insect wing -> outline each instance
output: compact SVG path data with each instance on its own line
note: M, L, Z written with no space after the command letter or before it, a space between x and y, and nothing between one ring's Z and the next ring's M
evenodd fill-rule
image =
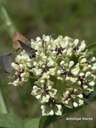
M22 49L22 48L19 42L17 41L19 40L23 42L28 45L30 44L29 40L20 33L19 32L15 32L13 38L13 46L14 50Z
M3 61L4 69L9 75L12 71L12 69L11 62L12 62L11 59L11 53L7 53L3 55Z
M18 40L20 44L25 51L29 56L31 58L33 58L35 55L36 50L35 50L22 42L23 41Z
M4 67L3 58L3 54L1 57L0 55L0 65L3 69Z

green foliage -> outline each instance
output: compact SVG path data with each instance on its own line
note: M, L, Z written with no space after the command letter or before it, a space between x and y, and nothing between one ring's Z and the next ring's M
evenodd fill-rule
M34 118L32 119L31 119L25 122L25 128L39 128L39 124L40 118Z
M96 49L96 42L92 43L87 46L87 50L88 49L91 51L95 51Z
M4 114L0 114L0 127L7 128L24 128L23 125L23 124L22 120L15 116Z
M0 128L2 127L3 128L38 128L39 122L40 119L38 117L37 119L35 118L36 119L31 119L27 121L24 121L18 117L8 114L0 114Z
M1 90L0 91L0 113L7 113L7 109L2 95Z

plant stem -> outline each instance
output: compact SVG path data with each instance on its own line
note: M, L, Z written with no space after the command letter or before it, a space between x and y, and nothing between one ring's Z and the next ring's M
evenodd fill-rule
M8 112L3 98L1 90L0 91L0 113L7 114Z
M5 27L11 38L13 37L13 34L16 30L17 32L17 30L11 20L5 8L4 7L3 5L0 9L0 12L1 18L3 22L6 27Z

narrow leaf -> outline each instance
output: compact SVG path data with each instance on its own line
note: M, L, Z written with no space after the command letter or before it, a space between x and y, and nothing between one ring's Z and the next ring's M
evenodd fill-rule
M7 128L24 128L23 121L19 118L15 116L8 114L0 114L0 127Z
M36 118L28 120L25 122L25 128L38 128L39 126L39 124L40 118Z
M0 91L0 113L6 114L7 113L7 109L3 98L1 90Z
M90 44L85 48L91 50L92 51L96 50L96 42Z

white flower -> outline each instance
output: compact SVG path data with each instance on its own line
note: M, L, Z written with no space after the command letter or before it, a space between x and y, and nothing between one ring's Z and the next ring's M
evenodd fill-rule
M83 98L83 95L81 94L76 95L80 98Z
M36 41L41 41L41 38L40 37L36 37Z
M79 63L77 63L76 66L74 66L72 70L71 69L71 73L75 76L78 75L78 74L80 70Z
M61 70L58 70L57 73L59 76L61 74Z
M96 82L93 81L89 82L90 87L91 86L94 86L96 84L94 83Z
M58 116L61 116L62 114L62 106L58 104L56 104L57 110L55 110L55 114Z
M86 46L85 41L82 41L80 46L79 47L78 53L83 52L81 51L85 50Z
M88 59L84 58L79 62L81 63L85 63L87 60Z
M84 101L83 103L83 95L80 88L79 90L77 89L75 89L69 88L67 92L66 90L63 94L62 101L65 106L70 108L77 107L83 105Z
M64 65L64 61L61 61L60 64L62 67Z
M16 70L20 69L19 68L19 65L15 63L12 63L12 67Z
M94 63L92 67L92 70L96 70L96 63Z
M68 48L66 55L67 56L72 56L72 50L73 50L71 46L70 48Z
M74 64L74 61L70 61L69 66L70 69Z
M75 46L78 46L79 42L79 39L75 39L74 42Z
M38 86L34 85L36 86L33 86L33 90L32 90L31 94L37 98L39 100L40 100L41 103L47 103L49 101L50 97L53 98L54 98L57 92L57 90L53 88L51 88L53 87L49 85L48 87L48 81L47 83L43 83L43 86L42 84Z
M9 82L9 84L11 84L15 86L18 86L16 85L20 84L19 79L17 79L13 82Z
M41 106L42 114L43 116L46 116L47 115L48 116L48 115L51 115L51 116L55 114L55 115L60 116L62 115L62 106L58 104L54 104L52 107L51 105L48 105L46 104ZM55 106L53 107L53 106Z
M76 107L78 107L78 103L74 102L73 101L73 106Z

